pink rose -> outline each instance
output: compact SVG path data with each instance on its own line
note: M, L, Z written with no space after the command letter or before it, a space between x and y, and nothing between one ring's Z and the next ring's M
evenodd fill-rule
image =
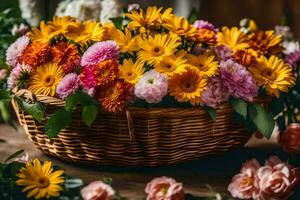
M258 197L259 191L259 180L257 176L257 170L258 170L260 166L259 162L255 159L251 159L253 160L246 161L243 165L239 174L235 175L232 180L232 183L228 186L228 190L234 198L245 199L255 199Z
M293 167L283 162L276 156L272 156L269 160L266 161L265 166L260 168L258 171L258 176L260 180L259 183L260 191L259 200L284 200L289 198L292 194L295 187L298 182L299 178L299 169Z
M281 144L284 151L289 153L300 154L300 123L291 123L286 129L281 140Z
M147 184L145 191L148 195L146 200L183 200L184 198L184 193L182 183L177 183L174 179L166 177L159 177L161 178L156 178Z
M101 181L96 181L91 183L82 189L81 192L82 198L85 200L110 200L114 197L115 193L111 186L106 184Z

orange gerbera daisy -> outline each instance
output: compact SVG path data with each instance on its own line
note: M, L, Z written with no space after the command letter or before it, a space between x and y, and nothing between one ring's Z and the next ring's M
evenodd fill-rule
M76 66L78 66L80 63L80 56L78 51L75 45L71 44L69 44L66 42L60 42L53 47L53 61L59 65L60 66L62 66L65 72L70 72L74 70Z
M211 30L205 29L200 29L198 30L197 31L197 32L195 36L195 39L201 42L211 44L215 44L217 41L217 36L215 32Z
M124 110L127 102L132 98L133 94L133 86L129 83L122 81L118 80L113 86L108 88L104 90L101 90L98 96L98 99L103 109L109 112L115 113L120 112Z
M254 53L250 50L237 50L233 56L234 60L240 64L245 66L249 66L255 61L255 57Z
M96 85L100 87L105 87L109 86L114 83L117 80L119 71L118 66L118 61L114 59L110 59L99 63L99 64L94 66L94 74L96 82Z
M43 64L50 60L52 53L52 49L50 45L46 43L38 42L37 41L28 45L24 52L23 52L21 60L26 64L31 65L29 66L35 67Z
M249 42L248 42L250 47L255 50L260 54L276 54L282 51L283 50L283 46L282 41L283 43L283 39L282 35L276 35L274 31L272 30L268 31L257 31L249 36Z

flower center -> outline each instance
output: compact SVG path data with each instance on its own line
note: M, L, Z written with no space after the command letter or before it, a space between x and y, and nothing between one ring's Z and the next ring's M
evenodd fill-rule
M55 80L55 78L54 77L50 75L51 76L47 76L45 80L45 85L46 87L50 87L54 84Z
M149 79L148 78L147 83L152 84L154 83L154 79Z
M183 91L185 92L189 92L187 93L191 92L195 92L193 91L195 90L193 84L189 83L191 82L187 82L183 84Z
M153 52L154 56L159 56L163 54L164 52L163 48L162 48L158 46L157 46L153 48Z
M49 179L46 177L40 177L37 179L38 187L41 188L45 188L49 186L50 184Z

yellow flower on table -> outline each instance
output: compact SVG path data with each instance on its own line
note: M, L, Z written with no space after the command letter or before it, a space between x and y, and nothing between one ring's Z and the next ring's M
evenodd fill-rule
M175 74L181 73L186 71L186 69L185 68L189 66L189 65L186 58L184 58L186 54L186 52L184 51L180 51L176 54L173 54L169 56L163 58L163 60L155 65L154 68L157 72L163 73L168 75L168 77L172 77Z
M170 95L175 97L175 99L179 102L189 102L193 105L199 105L201 102L201 95L202 93L205 89L207 85L207 80L196 67L187 67L185 72L184 72L180 74L176 74L169 79L169 87Z
M268 60L266 57L262 56L255 63L248 68L251 73L253 74L254 78L258 84L260 86L264 86L266 90L266 92L270 95L274 95L279 98L280 92L280 91L287 92L288 92L288 88L293 86L295 83L295 76L294 76L292 71L292 67L286 63L282 60L275 56L271 56Z
M55 35L54 31L53 30L50 26L46 25L47 24L43 21L40 22L40 27L38 28L34 27L29 33L29 38L33 41L41 42L44 43L48 43Z
M24 186L22 192L27 192L27 198L43 199L53 197L58 197L60 191L64 191L61 185L64 181L63 175L64 171L62 170L53 171L52 163L49 161L45 161L42 165L39 160L36 159L32 162L27 162L25 167L21 168L21 169L17 175L18 179L15 183L20 186Z
M125 59L123 62L123 64L119 66L119 68L120 78L121 78L128 82L132 84L136 84L139 79L140 79L144 72L143 63L139 61L138 61L134 63L132 60L133 59Z
M47 63L42 65L37 67L37 68L32 74L30 80L29 78L28 88L31 92L37 95L39 95L54 96L56 92L56 88L61 79L64 77L64 72L63 68L54 63Z
M144 37L139 37L138 40L138 44L141 50L138 53L138 59L139 59L146 62L151 65L154 65L162 61L164 57L170 56L176 52L177 48L180 44L180 43L177 38L170 34L157 34L153 36L149 36L148 38Z
M223 27L221 32L218 32L217 37L217 41L218 45L224 45L228 47L232 50L234 51L247 48L249 47L248 43L248 39L247 35L242 32L236 27L234 27L230 29L227 27Z
M91 21L87 21L79 26L71 26L68 28L68 32L66 35L66 37L74 41L83 45L90 41L98 42L103 40L105 35L105 29L97 22Z
M192 54L185 55L190 65L199 69L202 74L206 76L211 77L218 75L219 71L219 65L217 61L215 61L215 56L204 53L206 54L201 54L197 56Z
M53 30L53 34L55 35L64 34L68 33L68 28L72 26L75 27L79 27L81 25L80 22L76 21L76 19L72 17L68 16L58 17L59 16L54 16L52 20L48 22L48 26Z

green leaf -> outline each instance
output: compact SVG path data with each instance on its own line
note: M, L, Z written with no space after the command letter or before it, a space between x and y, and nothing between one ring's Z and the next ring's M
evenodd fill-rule
M237 113L243 117L245 120L247 116L247 102L243 101L245 100L239 99L230 98L229 102L232 107L236 113Z
M217 113L215 109L210 107L205 106L204 108L206 111L210 116L213 121L216 121Z
M110 19L113 23L117 29L122 30L123 26L123 18L121 17L116 17L114 18L110 18Z
M189 23L194 23L198 18L198 13L196 9L193 9L189 17L188 18Z
M102 179L105 184L111 185L112 183L112 178L105 177Z
M271 137L275 124L275 122L271 113L268 113L261 105L257 104L250 104L249 107L250 113L251 111L250 118L253 122L257 128L265 137L269 139Z
M65 128L71 123L72 119L72 113L63 109L59 109L61 110L58 110L50 117L45 126L45 130L49 138L51 139L57 136L61 130Z
M94 105L96 106L98 105L97 101L86 93L82 91L79 91L74 94L68 97L67 96L65 108L68 111L72 111L76 105L80 104L84 106Z
M19 150L8 157L4 162L5 163L10 160L15 158L24 152L24 150L22 149L20 150Z
M84 106L82 113L82 118L86 125L89 127L92 125L95 120L97 116L98 111L98 107L94 105L90 105L92 106Z
M76 178L76 179L74 178L72 179L66 179L64 184L66 188L67 189L71 189L78 188L82 186L83 186L83 181L80 179Z
M1 116L5 123L9 123L10 119L10 114L8 108L8 102L4 101L0 101L0 110Z
M0 100L5 100L10 101L11 100L11 96L9 91L3 89L1 90L0 91Z
M78 95L76 92L75 94L68 96L66 100L65 109L70 112L72 111L74 107L78 104L78 99L77 95Z
M23 98L19 97L18 98L18 99L23 109L35 119L36 121L41 122L43 118L45 113L45 109L44 105L40 102L36 102L31 104L26 102Z

